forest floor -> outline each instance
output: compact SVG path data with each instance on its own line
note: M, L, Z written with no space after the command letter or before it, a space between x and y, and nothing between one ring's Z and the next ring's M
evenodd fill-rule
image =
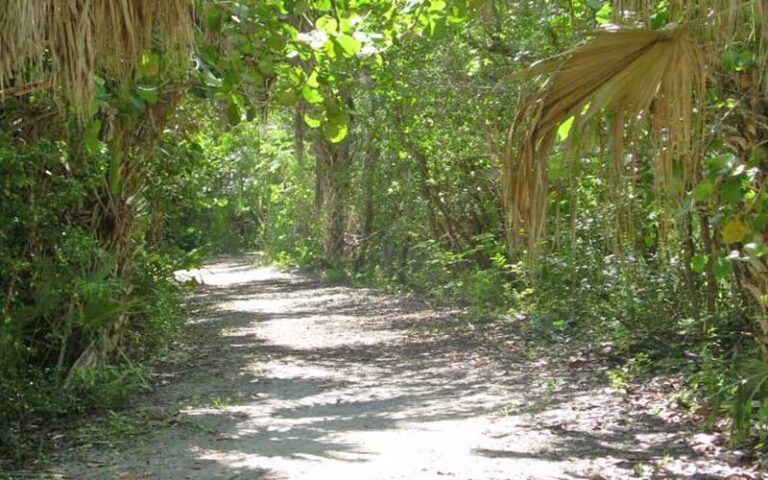
M660 378L643 385L610 387L606 379L610 348L557 342L541 346L528 337L521 319L471 326L466 312L406 296L386 295L369 290L333 285L308 275L254 266L255 257L221 258L199 270L179 273L183 279L196 278L203 284L188 298L190 315L184 341L152 374L153 391L141 396L126 410L84 422L80 435L57 453L47 474L59 478L110 479L311 479L315 480L442 479L565 479L664 478L713 479L762 478L748 457L724 449L719 434L696 433L691 416L682 414L675 401L676 380Z

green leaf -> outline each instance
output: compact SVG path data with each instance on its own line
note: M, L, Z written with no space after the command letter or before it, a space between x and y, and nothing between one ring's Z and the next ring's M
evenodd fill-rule
M316 128L320 126L322 122L322 119L316 116L309 112L308 112L304 114L304 120L307 125L311 128Z
M691 267L694 272L702 272L706 266L708 259L708 255L696 255L692 260Z
M226 111L228 123L232 126L234 126L240 123L242 119L242 112L239 105L234 101L230 100L227 106L227 111Z
M328 122L323 125L322 131L325 138L333 143L339 143L345 139L348 133L348 126L345 124L339 124Z
M323 134L328 140L334 143L340 142L347 136L351 119L348 112L337 110L332 110L326 113L327 121L323 126Z
M330 11L332 7L332 3L331 0L317 0L314 2L314 6L316 10L322 12L326 12Z
M347 125L350 123L350 116L347 112L341 111L330 111L327 115L329 122L336 124L340 124Z
M313 70L309 76L306 81L306 85L313 88L317 88L319 86L318 79L318 75L317 70Z
M99 120L93 120L88 126L84 134L83 140L85 149L89 152L93 153L97 152L100 146L99 135L101 130L102 124Z
M735 204L739 202L743 199L743 194L741 185L742 181L741 176L736 177L732 177L721 186L720 193L721 199L730 204Z
M258 68L261 73L265 75L270 76L274 74L275 72L274 62L268 58L264 58L259 61Z
M557 137L559 141L565 140L568 136L572 127L575 117L571 116L563 122L559 127L557 131Z
M296 2L293 8L293 13L297 16L302 15L308 12L311 8L308 0L301 0L297 2Z
M732 267L731 262L726 258L722 257L718 257L715 262L713 269L716 277L721 280L725 279L730 276L731 271Z
M319 30L321 30L329 34L334 33L338 30L338 24L336 20L331 17L323 16L318 19L315 23L315 27Z
M731 153L726 153L724 154L715 156L707 160L707 169L709 175L717 176L725 173L735 166L736 160L735 155Z
M441 39L447 34L446 19L440 16L434 15L429 18L428 27L429 25L430 36L434 39Z
M297 92L293 89L289 88L279 92L277 95L277 100L281 105L286 106L293 106L297 104L298 98Z
M446 7L446 2L443 0L432 0L429 7L429 11L432 12L439 12L445 9Z
M140 98L144 100L151 105L155 105L159 99L159 93L157 88L153 87L143 87L139 86L137 89L137 93Z
M302 94L306 101L312 104L317 104L322 103L324 99L322 95L314 88L308 87L310 86L305 86L302 90Z
M692 193L693 199L700 201L707 199L715 193L715 184L713 180L709 178L706 178L695 187Z
M352 36L344 34L345 35L340 35L335 38L335 43L339 46L341 50L343 55L347 57L351 57L357 54L360 50L362 46L361 42Z
M611 22L612 6L610 2L604 2L595 15L595 19L597 23L601 25L606 24Z

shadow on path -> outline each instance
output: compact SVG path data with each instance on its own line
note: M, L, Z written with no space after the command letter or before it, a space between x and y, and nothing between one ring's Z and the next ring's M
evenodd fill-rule
M511 324L450 334L424 334L424 327L461 323L450 309L435 309L399 298L329 284L307 276L252 266L254 257L224 258L197 271L179 273L181 279L195 278L202 284L189 299L189 351L183 361L168 364L166 374L173 380L143 400L137 409L152 407L163 411L163 426L122 450L96 450L63 465L63 472L75 478L248 479L496 479L625 478L646 464L654 468L671 458L694 462L696 454L685 440L689 433L677 425L645 412L634 412L614 393L605 391L594 371L573 372L554 361L547 364L525 361L525 342ZM724 476L703 476L695 471L686 478L729 478Z

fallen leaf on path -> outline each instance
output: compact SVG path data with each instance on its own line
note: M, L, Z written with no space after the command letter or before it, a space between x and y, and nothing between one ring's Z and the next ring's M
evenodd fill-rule
M135 480L147 478L151 475L147 472L125 472L118 475L117 478L119 480Z

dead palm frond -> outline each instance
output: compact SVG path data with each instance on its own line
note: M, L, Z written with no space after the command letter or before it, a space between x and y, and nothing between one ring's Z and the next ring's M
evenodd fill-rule
M80 111L86 110L93 95L95 75L100 75L108 79L119 81L133 76L143 53L158 49L173 57L172 62L188 56L192 41L191 0L6 0L5 5L0 11L0 99L6 91L27 91L22 86L29 82L59 87L71 106Z
M654 15L665 12L668 20L691 26L694 35L702 44L706 44L713 54L708 56L709 63L716 65L720 60L719 52L738 46L751 45L758 47L757 64L763 94L768 96L768 29L768 3L764 0L702 0L695 2L687 0L669 0L663 3L663 7L659 8L659 2L651 2L647 0L616 0L612 3L613 21L618 24L635 24L652 25Z
M642 117L650 119L652 135L658 147L655 170L659 191L672 191L674 175L682 175L685 184L695 172L697 162L693 139L694 115L705 88L705 64L703 55L684 27L658 31L615 28L594 33L589 43L565 55L536 64L529 69L509 76L508 81L544 73L552 74L546 85L534 98L519 109L519 118L526 121L522 140L515 156L509 146L505 156L503 185L507 220L511 247L519 247L524 239L532 246L540 240L544 232L547 196L546 173L547 158L553 147L558 126L571 117L575 118L570 135L581 136L592 119L609 114L614 114L614 165L619 169L623 163L621 150L624 118L633 119Z

